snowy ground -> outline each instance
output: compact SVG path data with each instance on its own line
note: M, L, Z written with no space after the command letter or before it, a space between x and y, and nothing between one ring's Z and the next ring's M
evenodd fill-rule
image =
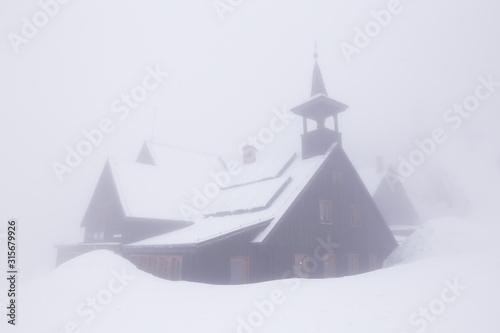
M101 333L156 332L294 332L311 333L352 332L361 333L463 332L500 333L499 300L500 263L499 246L495 240L498 229L487 224L448 218L430 221L423 226L389 257L386 263L393 266L358 276L321 280L301 280L295 279L240 286L217 286L162 280L138 270L127 261L107 251L97 251L77 258L56 269L49 274L20 287L20 300L19 325L8 332L34 332L38 333L85 332Z

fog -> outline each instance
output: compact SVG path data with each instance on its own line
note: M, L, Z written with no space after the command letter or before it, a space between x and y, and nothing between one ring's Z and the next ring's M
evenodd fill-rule
M499 3L493 0L417 1L402 0L400 10L366 46L347 57L341 43L355 45L356 27L362 29L373 19L371 12L386 9L390 1L257 1L241 1L229 11L218 12L211 1L74 1L65 5L32 37L15 47L8 33L22 35L23 17L31 18L40 8L37 1L5 1L0 4L0 30L4 36L0 41L1 95L0 149L2 157L0 177L0 221L17 218L19 226L19 261L23 279L28 280L55 268L55 243L81 241L80 224L107 158L111 156L135 160L145 140L201 151L235 155L238 143L267 124L273 110L296 106L309 96L315 43L326 87L331 97L350 106L339 118L345 151L359 170L375 168L376 155L397 166L399 156L407 157L416 148L415 141L430 138L435 128L442 128L448 137L414 174L417 179L430 179L431 175L446 175L453 185L453 197L465 198L468 208L460 213L461 217L481 214L485 220L497 220L499 192L500 136L496 128L500 122L500 86L454 129L442 118L447 110L474 93L480 77L500 82ZM52 167L53 161L64 163L68 146L75 148L84 137L81 131L95 129L104 117L112 118L116 128L60 182ZM169 73L127 117L121 119L112 110L113 101L142 82L149 66Z

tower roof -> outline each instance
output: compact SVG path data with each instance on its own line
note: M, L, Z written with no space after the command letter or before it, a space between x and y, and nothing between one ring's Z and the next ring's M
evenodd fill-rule
M301 104L291 109L291 112L303 117L318 121L334 115L344 111L349 107L342 103L332 99L322 94L317 94Z
M320 68L317 60L318 58L318 54L316 50L313 56L315 60L315 62L313 72L313 78L312 83L311 96L314 96L318 94L322 94L328 96Z
M330 116L333 116L346 110L348 106L333 99L328 97L322 75L317 59L318 59L318 55L315 49L314 57L315 61L313 72L312 89L310 98L299 105L291 109L292 112L303 117L317 121L321 121Z

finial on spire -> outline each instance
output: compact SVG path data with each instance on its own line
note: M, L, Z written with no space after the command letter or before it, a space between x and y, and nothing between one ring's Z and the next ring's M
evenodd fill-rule
M311 92L311 96L314 96L319 93L328 96L319 66L317 59L318 59L317 46L317 42L315 42L315 50L313 56L315 60L315 62L313 72L313 79Z

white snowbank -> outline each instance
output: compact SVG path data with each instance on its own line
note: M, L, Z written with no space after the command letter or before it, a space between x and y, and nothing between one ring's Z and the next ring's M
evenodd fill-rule
M423 225L417 228L415 232L404 241L385 261L385 266L389 266L402 263L406 263L422 259L454 254L473 251L485 245L480 242L486 237L485 232L472 223L458 218L437 218L429 221Z
M425 224L390 256L393 263L405 263L357 276L322 280L286 280L239 286L218 286L161 280L138 270L126 260L107 251L96 251L74 259L41 278L27 285L20 284L20 305L19 326L8 332L81 332L104 333L234 332L351 333L411 333L420 331L443 333L471 332L496 333L500 326L498 311L500 268L499 245L495 242L484 245L494 232L477 224L455 219L438 219ZM94 298L98 307L94 310L89 304Z

